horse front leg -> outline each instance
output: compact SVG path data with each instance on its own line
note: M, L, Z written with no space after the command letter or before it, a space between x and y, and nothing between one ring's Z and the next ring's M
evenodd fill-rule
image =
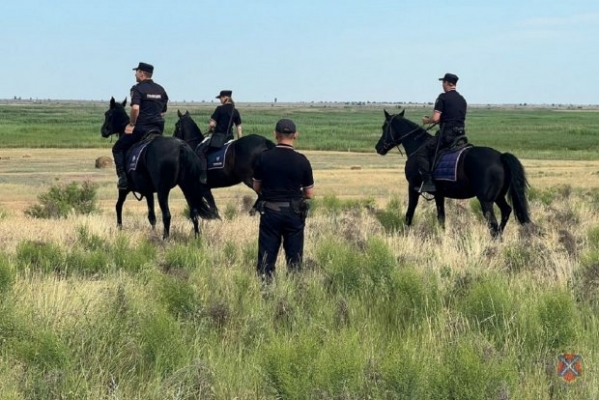
M151 192L149 195L145 195L148 209L148 215L147 213L148 220L153 230L155 230L156 222L155 208L154 201L154 196Z
M479 198L479 201L481 205L481 209L484 217L490 230L492 237L497 238L501 232L499 228L499 225L495 216L493 206L493 202L488 201L484 201Z
M439 194L435 195L435 200L437 212L437 218L439 223L444 230L445 228L445 209L444 196L438 195Z
M168 203L169 191L158 191L158 202L161 210L163 223L164 227L163 239L167 239L170 234L170 228L171 216L169 207Z
M408 201L408 207L405 218L406 225L410 226L412 224L413 218L419 199L420 195L417 191L413 189L414 185L410 184L408 191L409 198Z
M117 227L118 229L122 229L122 213L123 205L129 192L128 190L119 190L117 202L115 206L116 213L117 219Z

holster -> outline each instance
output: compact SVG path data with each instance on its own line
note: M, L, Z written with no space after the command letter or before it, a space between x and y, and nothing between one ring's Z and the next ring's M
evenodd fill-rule
M290 201L290 206L292 211L300 216L303 222L307 217L310 206L309 202L305 199L301 198L303 199L298 199Z

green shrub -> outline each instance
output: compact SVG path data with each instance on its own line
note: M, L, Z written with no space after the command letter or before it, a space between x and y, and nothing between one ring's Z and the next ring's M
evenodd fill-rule
M315 361L320 350L320 345L314 336L309 337L305 336L301 336L288 339L282 339L276 340L266 345L262 353L261 367L269 385L274 392L276 398L286 399L290 400L295 399L306 399L314 389L313 381L315 372Z
M122 235L119 235L111 251L112 258L117 268L136 273L142 271L150 261L156 260L156 250L155 246L145 240L141 241L136 247L130 246L128 238Z
M347 199L345 200L337 198L336 196L327 195L320 199L311 200L311 213L316 211L316 210L331 214L337 214L346 211L366 209L374 209L374 198L358 199Z
M514 388L517 384L518 372L513 362L509 359L504 359L494 351L493 347L480 338L471 336L460 338L457 342L450 342L442 346L440 353L440 361L429 363L427 372L428 382L428 390L431 392L421 398L441 399L445 400L456 399L471 400L484 399L504 399L509 398L510 388Z
M139 322L139 329L141 348L144 361L143 365L140 365L141 372L157 374L159 376L166 376L182 367L187 358L189 351L188 347L184 344L182 333L179 328L173 317L152 307L148 307L149 312L142 316Z
M590 228L587 235L589 247L596 250L599 250L599 226L595 226L591 228Z
M47 243L39 241L31 241L20 242L17 246L16 255L17 266L20 268L29 268L34 271L38 271L43 273L64 272L64 256L60 246L52 243Z
M545 345L547 349L556 350L562 350L569 346L574 346L577 338L577 332L579 325L579 316L573 299L571 295L568 291L558 288L554 288L544 292L538 302L537 309L537 314L543 330L542 336L539 343Z
M374 215L388 234L395 234L404 232L407 226L405 222L404 214L402 210L402 204L399 198L394 198L389 201L384 210L376 210Z
M527 270L532 270L537 259L534 248L530 244L522 243L523 242L506 247L503 251L503 255L505 262L506 269L512 273L516 273Z
M549 188L544 190L535 188L531 186L528 191L528 200L531 202L538 202L547 206L552 204L557 197L558 193Z
M239 213L237 208L234 204L230 203L227 203L223 215L224 213L224 219L228 221L230 221L234 219L238 216Z
M84 181L80 188L76 181L66 185L55 185L51 187L47 193L41 194L38 198L40 204L33 205L25 211L25 214L35 218L65 218L72 212L76 214L89 214L93 212L97 209L97 198L96 200L97 185L88 181Z
M157 294L169 313L177 317L189 318L199 314L200 306L200 300L193 287L188 281L167 276L162 276L154 285L154 290Z
M362 254L346 245L333 240L323 240L318 246L316 250L316 256L318 264L323 268L327 277L326 282L327 287L334 293L339 293L345 295L359 292L362 286L362 279L364 271L364 258Z
M101 250L88 251L76 249L74 249L66 255L65 262L65 270L69 275L74 274L80 274L84 276L90 276L95 274L106 273L112 270L111 263L108 253Z
M505 336L506 330L514 309L514 302L510 295L509 287L498 278L492 279L488 278L480 281L472 283L466 295L461 302L460 309L472 324L479 326L482 332L495 339L497 343L502 343Z
M109 248L107 241L98 235L91 233L87 226L77 226L77 242L83 249L91 251L99 250L104 251L108 250Z
M15 271L6 255L0 253L0 302L2 302L5 293L10 290L15 279Z

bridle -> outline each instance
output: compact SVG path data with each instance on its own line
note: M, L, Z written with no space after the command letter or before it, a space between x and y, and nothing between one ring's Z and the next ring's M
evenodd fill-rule
M388 141L392 144L390 145L397 147L398 151L403 155L399 146L403 139L419 131L421 131L419 135L423 133L427 132L437 125L438 123L432 124L425 128L425 124L418 126L412 130L396 139L393 134L392 129L393 131L392 123L395 118L401 114L394 114L391 118L387 123L384 134L385 138L392 138Z

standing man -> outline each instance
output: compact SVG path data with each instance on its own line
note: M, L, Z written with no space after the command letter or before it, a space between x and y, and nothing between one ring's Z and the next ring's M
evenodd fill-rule
M432 117L425 116L422 120L423 124L439 124L440 128L436 135L423 144L414 154L422 176L423 182L419 190L420 193L425 192L433 193L437 190L432 179L432 173L431 160L439 149L449 146L458 136L465 135L465 121L467 109L467 102L456 90L457 82L459 78L454 74L446 73L443 78L439 78L442 83L444 93L440 94L435 103Z
M259 244L257 270L261 278L268 282L272 279L280 246L282 242L286 257L287 266L289 271L296 271L300 269L303 255L305 219L307 215L308 205L306 199L312 199L314 182L311 164L305 156L295 151L294 142L298 135L295 124L290 119L282 119L277 122L274 133L277 144L276 147L261 154L254 172L253 183L253 188L260 197L258 208L261 214L259 230Z
M154 67L146 63L140 62L138 66L134 68L137 84L132 87L130 93L131 101L130 122L125 128L124 135L121 135L114 145L112 149L117 174L119 179L117 185L119 189L126 190L128 186L125 168L125 156L128 149L150 132L157 132L162 134L164 129L164 114L167 110L168 96L163 87L152 80Z

